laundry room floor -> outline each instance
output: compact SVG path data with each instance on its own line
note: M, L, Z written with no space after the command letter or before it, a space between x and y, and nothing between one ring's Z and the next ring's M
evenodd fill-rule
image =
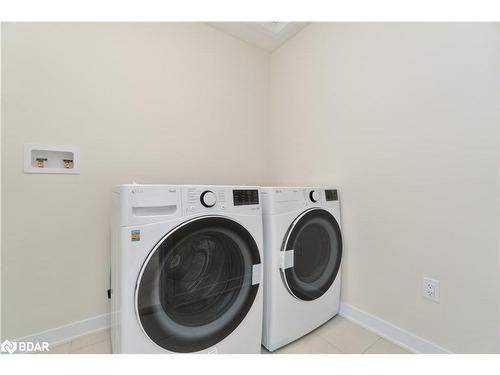
M410 354L408 351L386 340L374 333L340 316L337 316L332 319L312 332L298 340L281 348L272 354L281 354ZM262 348L262 353L270 353L264 348Z
M274 352L278 354L409 354L406 350L384 339L370 331L342 317L337 316L314 331L300 339ZM102 330L53 347L49 352L53 354L107 354L111 353L110 330ZM271 354L264 348L262 348L262 354Z

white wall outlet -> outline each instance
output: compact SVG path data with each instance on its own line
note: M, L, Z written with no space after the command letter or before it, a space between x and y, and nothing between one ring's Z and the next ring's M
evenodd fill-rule
M425 277L423 279L423 288L422 290L424 299L425 298L431 300L435 302L439 303L440 297L440 281L438 280L433 279Z

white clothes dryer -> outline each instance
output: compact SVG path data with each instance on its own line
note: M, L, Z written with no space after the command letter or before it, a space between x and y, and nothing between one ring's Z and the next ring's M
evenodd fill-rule
M339 196L336 188L296 187L267 187L261 189L263 209L264 239L264 307L263 344L268 350L273 351L305 335L329 320L338 313L340 302L342 244Z

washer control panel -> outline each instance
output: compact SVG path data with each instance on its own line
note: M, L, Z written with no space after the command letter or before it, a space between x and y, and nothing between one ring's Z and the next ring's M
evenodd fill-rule
M236 190L237 189L233 190L233 202L234 206L251 205L258 205L259 203L259 197L258 190L256 189L240 189Z
M336 189L325 189L325 197L326 201L338 201L338 193Z
M248 187L237 188L225 186L206 185L208 186L187 186L183 188L183 210L184 214L223 212L229 211L234 212L253 212L260 209L259 188Z

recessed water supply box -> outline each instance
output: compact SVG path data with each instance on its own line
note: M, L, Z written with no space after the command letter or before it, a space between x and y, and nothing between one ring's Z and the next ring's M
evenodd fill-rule
M74 146L62 146L33 144L24 144L24 173L66 174L80 174L80 161L79 148Z

